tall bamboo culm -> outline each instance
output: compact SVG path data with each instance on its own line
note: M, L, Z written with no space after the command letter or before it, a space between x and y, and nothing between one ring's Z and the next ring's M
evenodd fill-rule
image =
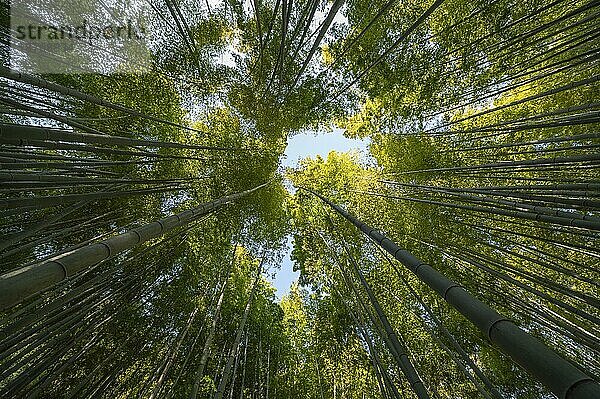
M195 208L159 220L128 231L105 240L82 247L70 252L51 258L45 262L21 268L4 274L0 276L0 310L7 309L20 303L27 298L83 270L151 239L156 238L173 229L184 225L231 202L241 198L265 186L266 183L254 188L222 197L214 201L205 203Z
M372 228L316 192L305 188L301 188L318 197L401 263L475 325L488 339L561 399L581 399L600 398L600 384L568 361L561 357L537 339L521 329L513 322L500 314L484 303L474 297L458 284L444 276L429 265L418 259L409 252L401 248L378 231Z

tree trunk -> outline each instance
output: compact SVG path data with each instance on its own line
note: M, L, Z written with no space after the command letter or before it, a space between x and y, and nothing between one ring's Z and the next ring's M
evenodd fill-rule
M99 243L93 244L53 258L49 261L29 267L6 273L0 276L0 311L9 308L21 302L30 296L61 281L70 276L126 250L133 248L141 243L160 236L166 232L186 224L233 201L243 197L265 186L266 183L252 189L226 196L214 201L205 203L200 206L140 227L110 238Z
M231 349L224 369L222 378L221 379L216 393L213 399L222 399L228 382L236 353L239 346L244 328L250 311L253 298L261 275L262 261L258 269L256 278L255 278L246 306Z
M480 329L491 342L495 344L515 361L532 374L560 398L571 399L585 399L593 397L600 397L600 384L554 352L538 340L519 328L512 322L470 294L466 290L408 252L402 249L378 231L370 227L314 191L306 190L317 196L376 243L402 263L422 281L431 288Z

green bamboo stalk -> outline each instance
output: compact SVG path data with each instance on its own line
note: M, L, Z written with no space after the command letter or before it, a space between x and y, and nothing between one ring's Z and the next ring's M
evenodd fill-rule
M254 188L238 193L225 196L211 202L205 203L197 207L140 227L100 242L83 247L40 264L6 273L0 276L0 309L6 309L16 305L32 295L61 281L91 266L151 239L158 237L166 232L190 222L198 217L213 211L224 205L237 200L261 188L265 187L267 182Z
M600 384L554 352L540 341L518 327L514 323L471 295L462 287L412 255L409 251L402 249L378 231L370 227L324 197L314 191L304 188L319 198L394 257L474 324L492 342L541 382L561 399L588 399L600 396Z

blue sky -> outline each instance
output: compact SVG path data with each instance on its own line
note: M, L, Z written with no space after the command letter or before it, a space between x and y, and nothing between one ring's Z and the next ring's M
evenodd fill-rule
M316 133L312 131L296 135L288 139L288 145L284 153L284 157L282 160L282 166L287 167L293 167L297 166L298 160L308 157L314 158L317 154L326 157L329 152L333 150L343 152L354 150L366 151L368 145L368 141L364 140L349 139L343 136L343 129L335 129L331 132L318 132Z
M331 132L316 132L312 131L296 135L288 139L288 143L281 163L283 167L296 167L299 160L308 157L315 158L317 154L325 158L330 151L346 152L352 150L357 150L362 152L366 152L368 141L349 139L343 136L343 130L339 129L335 129ZM291 284L298 279L299 273L292 270L292 263L290 259L292 245L291 236L288 240L288 249L282 262L280 270L276 271L275 279L271 279L277 291L276 295L279 299L288 292Z

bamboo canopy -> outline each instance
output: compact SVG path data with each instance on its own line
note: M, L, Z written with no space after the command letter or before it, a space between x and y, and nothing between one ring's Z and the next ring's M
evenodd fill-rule
M2 8L0 84L0 398L183 398L239 399L600 398L600 0L379 0L276 0L152 1L75 3L68 6L34 1Z
M409 252L401 248L381 233L362 222L340 207L314 191L303 188L318 197L415 274L416 276L479 328L489 340L510 356L513 360L535 376L547 386L560 398L570 399L575 398L581 399L600 396L600 384L551 350L538 340L521 329L512 322L470 294L461 286L438 272L431 266L421 261Z

